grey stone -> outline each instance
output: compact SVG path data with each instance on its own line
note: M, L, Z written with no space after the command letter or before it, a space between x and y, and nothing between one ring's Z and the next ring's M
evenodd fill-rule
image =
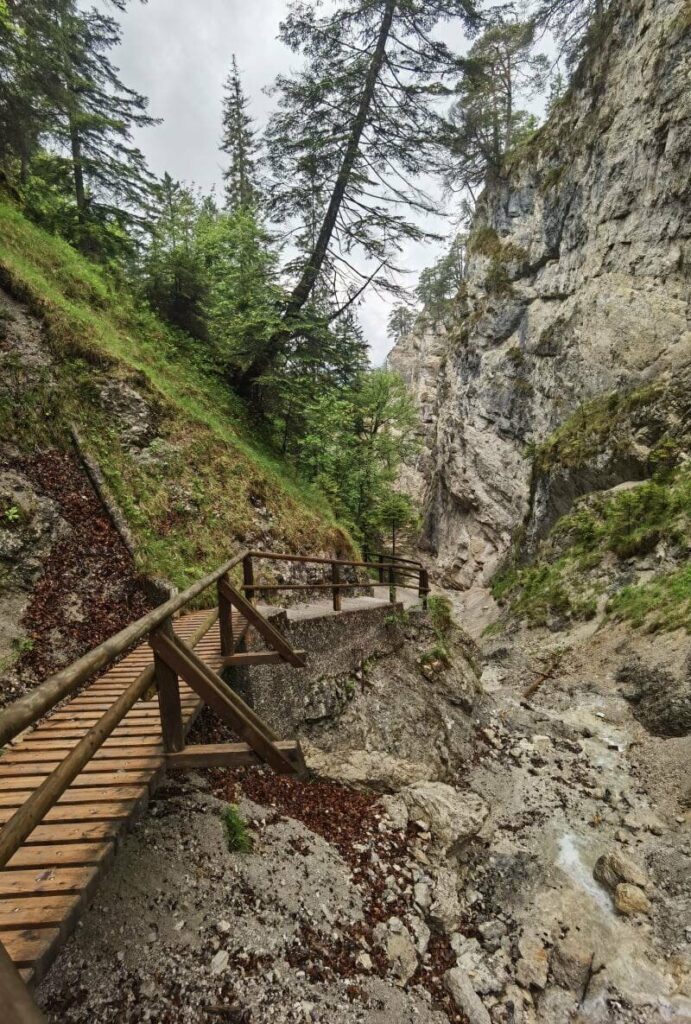
M444 985L451 996L456 1006L468 1019L469 1024L492 1024L490 1016L481 1000L474 990L467 976L459 967L449 970L444 976Z

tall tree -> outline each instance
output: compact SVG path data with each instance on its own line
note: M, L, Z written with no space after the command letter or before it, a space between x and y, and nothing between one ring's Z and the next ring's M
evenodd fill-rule
M501 178L503 160L508 150L537 125L536 120L521 105L544 86L549 66L545 56L534 51L535 23L500 20L485 31L470 49L463 76L458 86L458 99L451 109L448 132L448 144L453 160L452 166L445 176L448 186L470 195L473 203L479 190Z
M93 8L86 12L80 11L72 0L60 0L54 14L57 24L58 49L55 56L58 80L56 92L57 122L51 134L68 149L72 165L75 201L85 249L93 246L93 226L109 222L130 227L145 223L148 216L154 180L147 168L144 156L132 141L132 129L158 123L146 112L147 102L143 96L123 84L109 56L110 51L120 43L121 30L115 19Z
M239 383L244 389L266 370L266 361L275 357L292 332L292 322L310 301L318 284L338 282L338 303L352 303L372 281L391 289L396 256L405 242L429 236L412 217L438 212L419 184L419 175L431 166L440 122L433 98L441 82L459 73L459 58L433 33L441 23L455 19L470 27L477 17L473 0L342 0L333 12L319 15L315 2L296 0L280 30L281 41L306 58L302 71L276 79L280 105L267 130L269 153L275 179L272 194L274 210L289 219L319 204L319 227L311 247L302 254L294 286L284 311L284 327L261 357L254 360ZM306 195L305 168L311 171Z
M231 72L226 82L223 104L223 130L221 150L230 156L230 163L224 174L227 210L234 211L240 208L252 208L257 205L261 193L258 169L258 145L253 121L248 112L248 101L243 89L235 55L233 55Z
M208 268L205 264L199 241L201 221L209 215L203 211L202 201L194 190L173 179L167 172L155 189L156 206L158 213L152 223L151 240L141 263L139 285L152 307L166 321L201 340L207 339L206 304L208 288Z

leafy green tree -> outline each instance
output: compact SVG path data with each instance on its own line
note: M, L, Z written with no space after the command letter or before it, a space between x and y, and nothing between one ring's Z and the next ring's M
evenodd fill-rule
M469 194L474 203L480 189L501 179L503 161L507 152L535 129L537 122L520 104L543 88L549 65L546 57L534 51L535 26L533 22L517 22L501 20L489 27L470 48L465 68L465 73L457 88L458 98L450 113L447 139L453 165L446 175L446 182L453 189Z
M354 302L370 283L391 289L396 256L404 242L429 235L411 215L437 212L420 185L420 173L430 169L441 122L432 98L443 81L458 74L459 60L435 32L443 23L456 20L469 27L476 22L474 0L342 0L334 10L321 14L313 3L295 0L279 32L283 42L306 59L301 71L276 79L279 106L267 133L270 161L274 174L272 213L285 220L302 219L295 229L303 245L309 239L296 270L296 281L285 308L283 329L248 367L240 386L244 391L261 375L292 333L294 320L311 300L318 283L336 289L341 304ZM319 229L310 232L304 222L308 212Z
M206 307L210 335L219 363L229 375L237 374L269 343L279 324L282 293L278 280L277 256L271 247L270 240L253 210L239 206L235 211L221 213L208 219L200 225L199 241L200 253L208 275L208 296Z
M258 144L252 118L248 113L248 101L242 86L235 55L233 55L231 72L226 82L223 106L223 130L221 150L230 156L230 164L224 173L226 202L227 209L232 212L240 207L256 208L261 195L258 167Z
M467 252L466 248L467 238L465 234L459 233L453 239L447 251L430 267L421 272L416 290L416 296L422 307L425 318L432 323L444 322L453 309L454 301L457 297L464 280L466 272Z
M397 303L392 309L389 315L387 323L387 332L389 337L396 343L402 338L411 333L415 325L416 319L416 312L408 303Z

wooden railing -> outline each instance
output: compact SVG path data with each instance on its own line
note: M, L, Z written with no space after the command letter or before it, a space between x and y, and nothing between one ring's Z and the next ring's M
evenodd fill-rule
M281 740L194 650L206 634L218 622L223 667L285 662L299 668L305 665L305 652L293 650L287 639L253 603L258 593L281 591L331 591L334 610L341 610L343 592L372 587L388 587L390 601L396 601L396 587L413 582L423 603L429 592L428 575L420 563L378 555L376 561L335 559L269 552L243 550L193 585L134 622L0 712L0 747L8 743L145 638L153 650L153 663L139 673L10 818L0 832L0 867L6 865L133 707L155 685L158 694L162 739L168 766L182 768L265 762L279 772L296 772L304 767L299 743ZM181 678L239 736L243 743L186 747L179 684ZM17 1020L38 1021L43 1019L33 1003L25 1000L23 983L0 944L0 1003L18 1011ZM330 577L323 582L277 583L261 581L254 572L256 562L293 563L328 567ZM173 618L215 584L216 605L185 643L174 633ZM246 635L251 627L265 640L268 650L247 650ZM242 565L243 583L234 587L229 573ZM367 578L343 579L346 569L367 571ZM235 614L244 625L237 631L232 627Z
M430 589L428 572L420 562L378 553L372 558L366 557L361 561L294 555L252 550L243 557L243 587L250 600L256 593L283 591L331 591L334 611L341 611L343 591L381 587L388 589L391 603L397 601L397 587L413 586L421 601L426 605ZM256 579L254 567L255 560L261 560L301 564L330 566L330 579L322 582L294 583L264 583ZM341 573L346 568L375 571L377 580L343 580Z

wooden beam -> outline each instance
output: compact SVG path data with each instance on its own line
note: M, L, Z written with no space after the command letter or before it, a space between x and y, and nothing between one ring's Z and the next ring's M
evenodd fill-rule
M182 752L166 755L166 765L168 769L192 769L218 767L235 767L259 764L263 761L247 743L194 745L186 747ZM301 758L299 744L294 741L278 741L274 744L281 753L292 761L298 762Z
M279 773L291 774L295 772L294 766L275 745L276 737L240 697L236 694L190 650L179 641L157 634L152 640L152 644L157 652L199 695L219 716L233 730L258 753L261 758Z
M235 644L233 632L232 613L232 605L222 588L217 583L217 594L219 613L219 628L221 652L225 657L233 654L235 650ZM221 579L228 579L227 575Z
M3 1008L3 1020L8 1024L47 1024L47 1019L36 1005L27 989L4 946L0 942L0 1004Z
M333 562L331 566L333 590L333 610L340 613L342 604L342 597L340 588L340 567L337 562Z
M279 652L265 651L260 652L254 652L233 654L223 659L223 667L239 666L246 666L266 664L275 664L285 662L286 659ZM306 652L301 650L293 652L299 657L306 658Z
M164 748L168 752L177 752L184 748L185 742L181 700L178 676L162 658L154 650L154 671L160 711L160 719ZM167 620L160 630L160 634L170 636L174 633L171 620Z
M221 585L228 598L247 620L260 634L270 646L283 655L284 659L296 667L304 667L305 661L293 649L283 634L256 609L247 598L225 581L221 581Z

